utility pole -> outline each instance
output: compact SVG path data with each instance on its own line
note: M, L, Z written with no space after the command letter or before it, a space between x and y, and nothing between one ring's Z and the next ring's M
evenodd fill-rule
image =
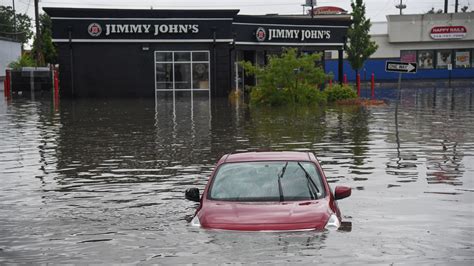
M444 13L448 13L448 0L445 0L444 7Z
M458 9L459 1L457 0L455 2L455 13L458 13Z
M395 6L397 7L396 8L400 10L400 15L402 15L402 10L406 8L407 6L401 2L403 1L401 0L400 0L400 4Z
M311 0L311 17L313 20L314 16L314 11L313 8L314 10L314 5L316 0Z
M35 35L36 41L36 52L35 57L36 55L36 61L37 65L42 65L43 63L42 49L41 40L40 22L39 13L39 0L34 0L35 8L35 19L36 37Z
M13 14L14 33L13 36L14 40L17 40L17 30L16 15L15 4L15 0L12 0Z

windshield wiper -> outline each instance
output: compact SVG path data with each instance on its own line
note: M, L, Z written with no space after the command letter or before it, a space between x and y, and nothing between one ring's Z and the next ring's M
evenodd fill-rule
M281 181L281 177L282 179L284 175L287 167L288 166L288 162L286 162L286 163L283 167L279 175L278 176L279 196L280 194L280 202L284 201L283 191Z
M310 193L313 198L314 196L314 199L318 199L317 194L318 193L320 193L319 189L318 188L314 182L314 181L311 176L307 171L301 164L300 162L297 162L298 166L304 171L306 179L307 179ZM316 194L311 187L315 188L317 193Z

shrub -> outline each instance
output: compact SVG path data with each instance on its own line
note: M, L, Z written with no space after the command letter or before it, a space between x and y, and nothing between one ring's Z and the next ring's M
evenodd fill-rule
M35 67L36 65L35 61L29 54L25 53L20 57L19 57L17 61L15 61L11 62L8 66L13 69L16 70L21 70L22 67Z
M353 99L357 98L357 94L351 86L347 85L341 85L337 84L330 87L332 88L327 88L324 92L325 95L328 102L334 102L340 100Z
M325 102L325 97L317 88L328 78L321 67L316 64L321 58L321 54L298 54L296 49L288 49L278 56L269 56L267 65L261 67L253 65L249 62L239 62L244 69L247 75L255 75L259 84L251 89L250 98L250 103L257 105L268 105L275 106L289 104L304 104L306 105Z

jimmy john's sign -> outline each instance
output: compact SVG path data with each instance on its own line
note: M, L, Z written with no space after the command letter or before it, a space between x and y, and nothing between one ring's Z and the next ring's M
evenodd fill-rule
M88 27L88 31L89 35L93 37L97 37L102 35L106 36L121 35L136 35L143 34L156 36L162 34L195 34L199 33L199 25L195 24L175 24L171 23L161 24L106 24L102 26L97 23L91 23Z
M327 40L331 39L331 29L288 29L270 28L266 29L262 27L260 27L256 30L255 34L257 41L262 42L267 41L290 40L304 41L309 40Z

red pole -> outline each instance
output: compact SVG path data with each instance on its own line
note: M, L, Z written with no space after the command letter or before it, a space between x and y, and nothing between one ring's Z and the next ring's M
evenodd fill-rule
M4 93L6 99L10 98L11 94L11 72L10 70L6 70L6 76L4 82Z
M375 88L374 90L375 78L374 73L372 73L371 78L371 95L372 99L375 99Z
M332 79L333 78L329 79L329 88L333 87L332 86Z
M58 74L58 70L55 69L53 73L54 73L54 95L55 99L59 97L59 85Z
M361 92L360 76L359 72L356 77L357 89L357 93L359 98L360 98Z
M348 83L347 78L347 74L344 74L343 81L344 84L347 84Z
M58 75L58 71L59 70L55 69L53 71L53 75L54 93L54 106L56 111L58 110L59 104L59 84Z

